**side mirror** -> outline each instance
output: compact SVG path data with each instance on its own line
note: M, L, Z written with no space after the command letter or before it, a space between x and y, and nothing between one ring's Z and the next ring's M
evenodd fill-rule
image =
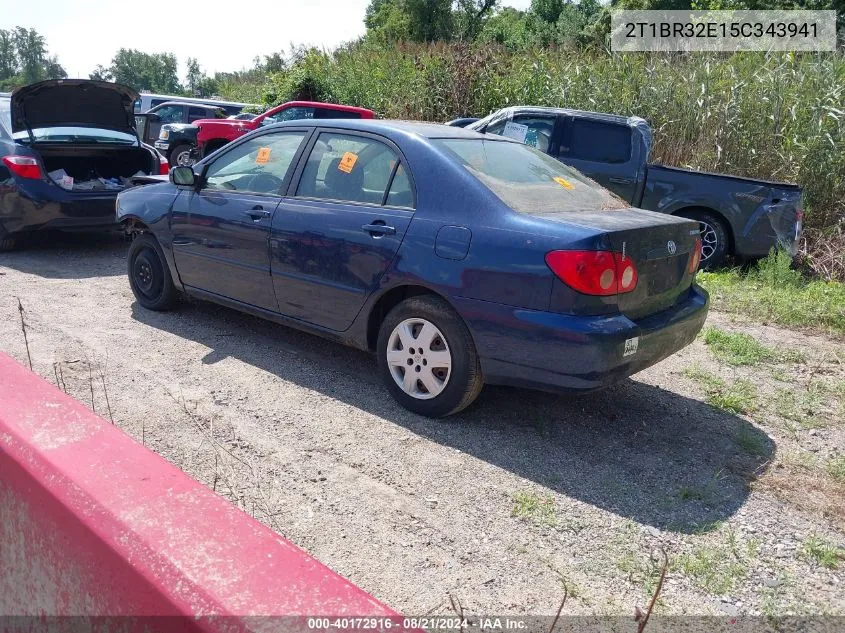
M192 187L196 186L198 179L192 167L186 166L176 166L171 169L169 174L171 183L180 186L185 186Z

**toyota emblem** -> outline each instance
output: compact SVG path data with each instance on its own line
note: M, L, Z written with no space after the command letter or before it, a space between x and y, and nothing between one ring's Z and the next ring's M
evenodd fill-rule
M672 255L676 254L677 250L677 247L674 241L670 240L667 243L668 254Z

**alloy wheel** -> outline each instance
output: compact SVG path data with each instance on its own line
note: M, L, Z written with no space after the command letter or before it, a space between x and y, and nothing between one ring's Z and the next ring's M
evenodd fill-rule
M389 337L386 355L390 373L397 385L407 394L417 399L425 400L437 397L445 389L450 377L452 365L451 351L442 332L430 321L420 318L411 318L403 321L396 326Z
M713 226L708 223L703 221L699 221L700 235L702 243L702 251L701 258L702 264L710 259L717 250L719 245L719 240L718 235Z

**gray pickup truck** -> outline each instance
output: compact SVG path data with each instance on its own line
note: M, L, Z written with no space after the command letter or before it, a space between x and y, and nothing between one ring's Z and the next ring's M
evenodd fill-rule
M468 125L468 129L516 138L574 167L637 207L690 218L700 222L702 243L702 267L716 268L730 255L745 259L765 256L773 246L795 253L803 219L802 190L798 185L765 181L728 175L693 171L648 163L653 135L648 123L640 118L556 108L517 106L503 109Z

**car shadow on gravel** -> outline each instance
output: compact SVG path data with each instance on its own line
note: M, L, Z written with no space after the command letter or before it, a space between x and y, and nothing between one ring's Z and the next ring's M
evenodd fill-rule
M326 395L397 424L426 439L456 449L560 493L640 523L671 531L687 533L709 531L734 514L749 496L749 486L773 458L776 446L769 436L745 420L662 387L629 380L602 391L580 396L565 396L517 389L486 387L473 407L446 420L432 420L410 413L394 402L382 385L374 358L366 353L211 304L189 302L172 313L153 313L133 304L133 318L143 323L199 343L211 350L201 361L212 364L230 356L285 380Z
M64 279L100 277L126 274L126 256L129 246L120 232L70 232L46 231L37 233L22 239L18 247L13 250L0 253L0 266L5 266L24 273L32 274L45 278Z

